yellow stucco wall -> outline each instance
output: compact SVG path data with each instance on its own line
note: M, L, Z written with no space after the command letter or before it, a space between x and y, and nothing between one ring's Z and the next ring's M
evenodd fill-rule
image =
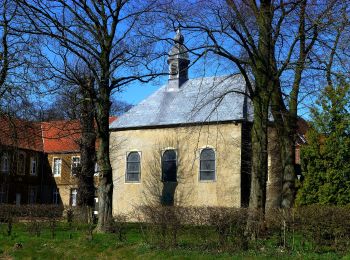
M178 184L175 194L175 205L190 206L218 206L239 207L241 202L240 184L241 176L241 124L223 124L153 129L128 130L124 131L112 131L110 136L111 140L111 160L113 171L114 188L113 199L113 214L126 214L132 212L138 206L156 202L162 186L161 177L161 153L168 148L173 148L177 151L178 171ZM216 181L199 181L199 157L201 149L210 147L216 150ZM133 150L141 153L141 179L139 183L126 183L125 179L126 167L126 155Z

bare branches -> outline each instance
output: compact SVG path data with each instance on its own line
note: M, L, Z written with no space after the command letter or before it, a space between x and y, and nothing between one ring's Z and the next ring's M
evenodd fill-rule
M3 86L6 79L8 70L9 69L9 65L8 54L9 56L8 49L8 36L9 30L8 28L9 20L7 17L7 1L4 1L3 5L2 22L1 20L2 30L2 36L1 38L2 50L0 58L1 63L0 74L0 89L1 91L1 86ZM0 92L0 97L4 94Z

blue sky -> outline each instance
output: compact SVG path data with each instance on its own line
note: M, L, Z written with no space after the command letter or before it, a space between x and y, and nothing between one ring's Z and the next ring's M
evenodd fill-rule
M121 100L131 104L135 105L142 101L142 100L146 98L158 89L167 82L167 78L166 77L162 77L153 81L149 83L136 83L136 82L127 86L122 92L117 93L113 94L118 98L116 99Z
M225 62L220 56L207 55L196 62L190 64L189 73L189 78L191 79L201 77L215 76L232 74L238 72L234 70L231 62ZM142 101L161 87L167 83L168 77L166 76L161 76L152 81L148 83L144 83L134 82L128 85L120 92L114 94L117 99L135 105ZM165 60L159 64L159 71L162 71L164 67L168 67ZM190 55L190 60L192 63L195 59L195 57Z

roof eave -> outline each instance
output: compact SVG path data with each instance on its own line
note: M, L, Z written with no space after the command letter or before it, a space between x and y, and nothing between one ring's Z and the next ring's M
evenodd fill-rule
M241 118L243 119L226 120L218 121L198 122L180 123L174 124L170 124L150 125L138 126L118 127L114 127L109 129L110 132L121 131L133 130L142 129L148 129L167 128L183 127L192 126L208 125L223 124L227 124L231 123L236 124L244 122L251 122L251 121Z

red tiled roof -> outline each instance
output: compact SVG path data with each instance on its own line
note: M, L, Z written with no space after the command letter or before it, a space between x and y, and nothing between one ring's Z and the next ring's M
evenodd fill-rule
M39 123L30 122L6 116L0 116L0 144L8 146L14 146L22 149L26 149L38 151L42 151L43 147L41 131L41 124Z
M79 120L64 121L66 120L36 123L8 117L2 117L0 120L0 144L10 146L14 146L23 149L42 151L48 153L75 152L79 152L79 144L78 142L81 136L81 126ZM109 123L111 123L117 119L116 117L109 117Z
M43 147L44 152L48 153L59 152L70 152L79 151L79 146L78 142L81 136L81 129L79 120L73 120L71 121L58 121L44 122L42 123Z
M79 120L73 120L71 121L59 121L43 122L42 127L44 147L44 152L48 153L63 152L79 152L79 140L81 137L81 125ZM109 117L109 124L115 121L118 117Z

